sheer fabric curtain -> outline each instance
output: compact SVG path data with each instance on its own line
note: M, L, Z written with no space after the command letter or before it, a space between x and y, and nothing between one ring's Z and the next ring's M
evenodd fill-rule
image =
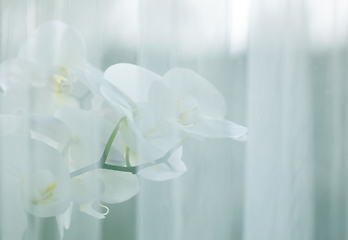
M128 0L58 1L30 0L24 1L2 0L0 4L0 61L17 57L19 48L38 26L49 20L60 20L76 28L86 40L88 62L103 70L111 65L122 62L136 64L161 75L175 67L190 68L209 80L225 97L228 108L226 118L248 128L248 142L239 142L229 139L190 140L184 145L183 158L188 170L180 177L169 181L155 182L139 178L140 192L129 201L109 206L110 212L103 220L93 218L74 207L70 229L65 231L63 239L181 239L347 239L347 161L346 157L347 87L347 41L348 5L342 0L213 0L182 0L146 1ZM23 239L60 239L54 218L39 219L28 214L28 226ZM0 212L2 228L7 219ZM6 189L6 183L2 182L1 189ZM6 198L6 193L2 192L2 199Z

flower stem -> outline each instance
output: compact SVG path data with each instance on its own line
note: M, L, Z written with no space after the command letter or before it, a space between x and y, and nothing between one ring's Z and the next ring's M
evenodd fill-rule
M107 158L112 144L116 136L119 129L121 123L125 120L126 120L126 117L124 117L120 119L111 135L107 143L102 156L100 162L101 160L104 164Z
M124 117L120 119L112 133L107 143L100 160L97 162L93 164L87 166L83 168L77 170L71 173L70 176L71 178L75 177L84 173L95 169L100 168L104 165L107 158L112 144L116 136L119 129L121 123L125 120L126 120L126 117Z
M126 156L125 154L126 160L126 165L127 167L131 167L129 156L129 152L130 150L128 146L126 149Z
M126 167L122 166L118 166L106 164L105 162L107 158L109 152L114 139L119 129L120 123L126 119L125 117L119 121L109 139L106 146L102 156L100 160L96 163L87 166L71 173L70 176L72 178L82 174L99 168L104 169L116 171L128 172L134 174L138 173L142 169L159 164L164 163L171 169L172 169L171 165L168 162L169 157L179 148L181 147L186 140L188 140L188 136L184 138L170 149L163 157L156 160L152 163L149 162L147 163L135 166L131 166L129 159L129 152L130 150L127 146L126 153Z

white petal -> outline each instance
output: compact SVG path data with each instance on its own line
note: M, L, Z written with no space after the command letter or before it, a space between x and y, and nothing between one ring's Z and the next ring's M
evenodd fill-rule
M201 118L201 120L191 127L183 128L186 132L195 136L195 135L204 137L215 138L233 138L237 140L242 140L242 141L246 138L242 137L242 136L246 134L248 130L248 129L233 122L223 119L220 120L210 119Z
M126 110L130 111L137 108L136 104L125 94L111 83L104 79L101 82L100 91L104 98L107 103L116 111L118 111L122 113Z
M92 208L92 206L93 202L85 204L80 204L79 207L80 211L85 212L85 213L90 215L98 219L102 219L105 218L105 214L103 214L99 212Z
M104 74L104 78L106 79L132 99L133 102L148 102L148 92L152 82L154 81L161 80L161 76L158 75L144 68L134 65L125 63L116 64L111 66L106 70Z
M46 87L35 87L29 84L21 84L13 87L6 92L2 94L0 92L0 113L12 113L15 109L22 108L24 109L26 113L31 113L52 114L56 109L60 107L59 103L52 92Z
M106 143L114 129L114 126L105 119L89 112L84 110L72 108L61 108L56 111L54 115L58 118L62 120L66 124L67 124L74 134L80 134L93 136L93 138L100 140Z
M154 81L151 86L149 92L149 102L155 106L168 121L176 121L177 119L177 101L179 97L175 91L168 85L163 81Z
M53 93L55 97L56 101L60 108L61 107L67 107L76 108L80 108L80 102L79 104L78 100L71 96L61 93Z
M93 172L98 172L99 176L104 182L105 186L105 190L103 194L100 199L102 201L108 203L118 203L123 202L128 200L137 194L139 190L138 180L136 176L130 173L114 171L102 169L100 170L96 170Z
M30 83L36 86L44 86L44 78L42 74L38 68L38 66L26 60L20 59L11 59L3 62L0 66L0 86L5 92L12 86L16 84Z
M103 193L105 188L104 183L93 171L92 172L88 172L82 175L75 177L71 180L72 184L72 201L75 203L80 203L84 204L92 202L98 199Z
M145 168L139 171L138 174L139 175L147 179L155 181L163 181L173 179L181 175L185 172L187 171L186 165L185 165L183 161L181 161L182 151L182 147L179 148L179 149L172 154L168 160L169 165L170 164L171 168L166 164L165 163L157 164L153 166Z
M58 21L52 21L44 24L35 30L20 50L19 54L19 58L26 59L38 65L48 68L52 66L61 66L67 68L81 66L84 61L86 55L85 48L85 44L80 34L72 27Z
M68 229L70 228L73 203L71 202L69 207L68 210L64 213L60 215L56 216L57 225L59 234L60 235L60 239L63 239L64 235L64 229Z
M76 170L97 162L99 161L103 153L106 146L106 142L99 141L88 135L79 135L70 143L70 147L68 151L69 163L72 169ZM120 142L121 139L116 139L115 137L114 143L110 149L108 157L108 163L113 165L124 166L125 162L123 155L114 147L117 143L121 152L123 146Z
M224 98L220 92L208 81L193 71L188 69L174 68L166 73L162 79L175 90L181 97L192 96L196 98L199 102L200 112L203 116L216 119L220 119L224 117L226 113L226 104Z
M94 95L99 96L101 95L99 90L101 82L103 78L103 72L100 70L87 63L86 66L88 67L84 68L71 68L70 70L71 72L78 81L79 82L83 83Z
M149 140L145 138L144 137L140 132L137 125L132 117L127 118L127 122L122 122L120 129L122 136L123 139L127 146L135 153L145 161L147 162L151 162L163 156L166 152L151 144Z
M11 135L4 138L0 138L1 154L3 162L10 167L6 167L7 171L12 172L17 175L23 177L24 184L26 180L36 185L31 187L34 189L38 189L42 188L38 179L42 179L46 182L51 178L45 173L49 172L49 174L55 182L55 186L52 188L53 196L49 201L37 201L31 198L30 189L24 190L24 208L30 213L39 217L49 217L64 213L70 205L70 194L71 188L69 172L65 161L61 154L56 150L41 142L18 135ZM23 188L28 185L23 184Z
M32 132L32 136L33 138L44 142L60 151L62 151L66 145L72 138L73 134L69 127L61 120L55 117L47 115L39 114L32 114L25 117Z
M73 82L72 87L73 88L71 93L70 93L72 97L79 98L81 98L85 96L89 91L88 87L81 81L77 80L78 81Z
M0 191L1 195L0 202L0 208L1 214L0 218L1 230L1 239L6 240L23 240L23 233L27 227L27 217L24 211L21 201L21 195L19 181L16 177L4 171L0 171Z

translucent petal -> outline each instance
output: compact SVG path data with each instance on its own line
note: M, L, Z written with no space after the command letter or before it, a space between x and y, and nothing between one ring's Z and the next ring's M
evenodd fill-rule
M120 130L122 134L123 139L128 147L135 153L140 156L143 160L151 162L163 156L166 152L160 149L156 146L151 144L151 142L143 136L137 126L133 117L131 116L132 117L127 117L127 122L123 122L121 125Z
M216 119L220 119L224 117L226 113L226 104L224 98L220 92L208 81L193 71L188 69L174 68L166 73L162 79L169 85L177 92L180 97L192 96L196 98L198 101L200 109L200 112L203 116Z
M103 181L105 185L105 190L103 194L100 199L102 201L108 203L118 203L123 202L128 200L137 194L139 190L138 180L136 176L130 173L124 172L113 171L109 170L101 169L92 172L98 172L99 176Z
M74 138L70 145L68 155L69 159L69 163L72 169L76 170L89 165L95 163L99 161L103 153L106 146L106 142L99 141L88 135L80 135ZM117 149L113 147L119 141L114 141L114 143L110 150L108 157L108 163L115 165L121 166L125 164L125 160L122 154ZM118 148L122 149L122 144L120 143Z
M179 97L175 91L168 85L165 82L161 81L154 81L151 86L149 90L149 102L155 106L168 121L176 121L177 119L177 101Z
M182 129L184 130L188 133L193 135L194 136L195 135L212 138L233 138L237 140L244 140L244 138L239 138L242 136L246 134L248 130L248 129L233 122L223 119L220 120L210 119L201 118L201 120L192 126Z
M72 88L73 88L71 93L69 94L73 97L77 98L81 98L85 96L89 91L88 87L82 82L82 81L78 80L74 82L73 81Z
M84 204L92 202L98 199L103 193L105 188L104 183L93 171L92 172L88 172L79 176L75 177L71 180L72 184L72 201L75 203L82 203Z
M84 110L72 108L61 108L56 111L54 115L58 118L62 120L66 124L67 124L74 134L78 134L87 135L93 136L94 139L97 139L106 143L114 129L114 126L105 119L89 112Z
M79 104L78 100L71 96L61 93L53 93L57 102L59 105L59 107L67 107L76 108L80 108L80 102Z
M77 67L82 65L86 56L85 44L80 34L72 27L58 21L51 21L43 24L32 33L29 38L21 48L19 54L19 58L28 60L40 66L47 68L54 66L61 66L66 68L73 67Z
M23 188L28 187L25 181L28 181L35 185L31 187L34 189L42 188L37 179L43 179L46 184L46 188L41 193L38 200L33 199L30 193L30 189L24 190L24 208L30 213L39 217L48 217L58 215L64 213L70 205L70 196L71 188L69 172L65 161L61 154L56 150L49 146L41 142L18 135L11 135L0 139L1 151L1 155L6 171L23 177ZM51 178L45 173L48 172L54 181L49 181Z
M101 82L103 78L103 72L98 69L87 63L86 66L88 67L84 68L71 68L70 70L71 72L77 80L79 82L83 83L94 95L99 96L101 95L99 90Z
M125 63L116 64L111 66L106 70L104 74L104 78L106 79L132 99L133 102L148 102L148 92L152 82L154 81L161 80L161 76L158 75L144 68L134 65Z
M155 166L148 167L143 169L138 172L138 175L147 179L155 181L163 181L172 179L178 177L187 171L186 165L184 163L181 159L182 151L182 147L179 148L179 149L172 154L168 160L168 164L169 163L171 167L164 163L153 165Z
M28 123L29 127L32 132L32 136L33 138L44 142L60 151L62 151L66 144L73 138L73 134L69 127L61 120L55 117L47 115L41 114L33 114L25 116L25 119Z
M38 66L26 60L20 59L12 59L4 61L0 65L0 86L5 92L15 84L30 83L36 86L43 86L45 83L43 74L39 70Z
M108 81L103 79L101 82L100 91L104 98L107 103L116 111L123 113L127 110L130 111L137 108L136 104L125 94L111 83Z
M15 109L22 108L27 113L53 114L56 109L60 107L58 102L53 93L46 87L35 87L29 84L21 84L13 87L4 93L0 93L0 112L5 113L12 114Z
M68 229L70 228L73 203L71 202L69 207L68 210L64 213L60 215L56 216L57 225L59 234L60 235L60 239L63 239L64 235L64 229Z
M105 218L105 214L99 212L92 208L92 206L93 202L85 204L80 204L79 207L80 211L85 212L85 213L94 217L98 219L102 219Z

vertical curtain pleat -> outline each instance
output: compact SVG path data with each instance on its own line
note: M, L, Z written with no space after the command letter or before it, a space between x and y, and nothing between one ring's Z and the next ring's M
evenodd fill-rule
M248 49L248 117L249 137L247 151L245 179L244 230L244 239L313 239L314 229L314 216L313 193L314 184L313 173L313 143L311 82L309 77L308 46L308 33L307 10L305 1L257 1L252 1L250 17L250 37Z

